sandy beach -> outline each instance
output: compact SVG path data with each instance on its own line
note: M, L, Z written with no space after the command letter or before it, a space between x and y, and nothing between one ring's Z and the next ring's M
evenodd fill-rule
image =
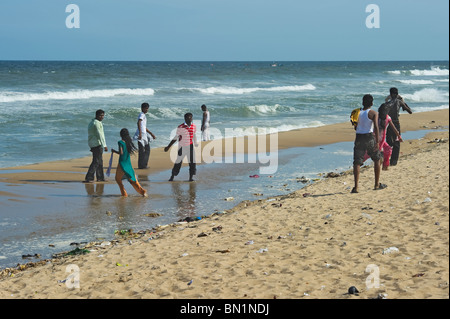
M401 155L398 165L381 172L381 182L388 185L387 189L373 191L373 168L369 166L361 170L359 194L350 194L354 176L351 171L343 172L337 177L327 178L284 196L242 202L232 209L192 222L181 222L148 231L117 234L114 239L91 243L81 248L86 254L63 257L0 270L0 299L53 299L57 298L82 299L94 298L155 299L165 298L188 299L365 299L377 298L398 299L449 299L449 176L448 109L438 111L400 115L402 131L442 128L422 139L403 142L401 148ZM33 183L38 184L48 180L82 182L91 157L72 160L38 164L14 168L34 171L13 174L0 172L1 181L13 184ZM327 144L354 140L354 131L349 122L321 127L279 133L278 148L286 148ZM162 149L153 149L151 156L152 167L148 171L169 170L173 166ZM21 196L12 191L0 194L13 199ZM356 295L347 293L350 286L355 286L360 292ZM105 154L106 163L110 154Z

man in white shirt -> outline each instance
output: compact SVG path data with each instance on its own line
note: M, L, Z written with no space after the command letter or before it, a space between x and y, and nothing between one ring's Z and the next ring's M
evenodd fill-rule
M210 128L210 114L206 106L207 105L202 104L201 108L203 112L202 123L201 127L202 137L202 141L209 141L210 139L209 126Z
M372 95L368 94L363 97L363 108L360 112L356 129L356 136L354 146L354 158L353 162L354 186L351 193L358 193L358 187L360 172L360 167L364 162L364 156L366 153L370 156L374 163L375 181L374 189L383 189L387 187L386 185L379 182L380 176L380 161L382 157L378 144L379 138L378 117L378 113L370 108L373 106L373 99Z
M146 114L149 109L149 103L142 103L141 108L141 112L139 115L137 123L137 130L135 134L134 138L138 140L139 155L138 158L138 168L143 169L147 168L149 158L150 154L150 137L156 139L155 135L150 131L148 130L147 125L147 119Z

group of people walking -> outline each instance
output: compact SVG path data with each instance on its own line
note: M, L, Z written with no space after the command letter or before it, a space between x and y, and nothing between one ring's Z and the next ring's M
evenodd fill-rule
M400 109L412 114L410 107L405 103L403 99L398 93L398 89L394 87L390 89L390 94L381 105L377 111L371 109L374 100L371 94L364 95L362 103L363 107L359 112L358 120L355 124L356 136L354 146L353 171L354 177L354 186L351 192L358 193L358 185L361 165L370 157L374 163L375 181L374 189L382 189L388 186L380 182L381 162L383 170L388 170L388 166L394 166L397 164L400 152L400 142L402 142L399 118Z
M375 179L374 189L382 189L388 186L380 182L380 169L387 170L389 166L396 166L399 157L401 137L400 131L399 113L401 108L411 114L411 110L398 93L398 88L390 88L390 94L381 105L377 111L371 109L374 99L372 95L368 94L364 95L362 102L364 108L358 109L358 119L353 119L356 132L353 161L354 186L351 192L358 193L359 178L361 165L370 157L374 163ZM147 127L147 121L146 114L149 109L149 103L142 103L141 112L138 117L137 128L134 139L138 141L138 147L135 146L128 130L124 127L120 132L121 139L118 143L118 150L112 149L112 153L119 154L119 159L115 178L123 197L128 195L121 180L127 179L137 192L143 196L148 197L147 192L139 183L131 163L130 156L138 151L138 169L147 169L150 153L150 141L157 138ZM188 157L189 167L189 181L193 181L196 170L194 147L198 146L196 134L197 130L196 126L193 122L193 113L185 113L184 118L184 123L178 126L175 136L163 150L168 152L172 145L178 142L177 158L174 164L169 181L173 181L175 176L179 174L184 157ZM92 183L95 177L98 181L105 181L103 169L103 151L108 151L105 139L102 122L106 113L102 110L97 110L95 118L88 124L88 143L92 153L92 162L85 177L85 183ZM207 142L210 138L209 133L210 115L206 105L201 105L203 113L201 128L202 140Z
M112 152L110 165L111 167L113 154L119 154L119 159L115 176L116 183L118 184L122 196L127 197L128 195L123 184L122 180L127 179L136 191L144 197L148 197L147 191L140 185L132 165L130 156L138 152L138 168L143 169L147 168L150 154L150 142L157 138L147 127L147 121L146 114L149 109L149 103L142 103L141 108L141 112L138 117L137 125L137 129L132 140L127 128L123 128L120 132L121 140L118 141L118 150L111 149ZM196 166L193 145L197 146L196 127L193 123L193 117L192 113L186 113L184 117L184 123L178 126L175 136L164 150L167 152L174 143L178 141L179 145L178 156L173 168L169 181L173 181L174 177L179 174L183 159L187 156L189 161L189 170L190 176L189 181L193 181L193 176L196 175ZM90 165L84 181L86 183L92 183L95 179L100 182L105 181L103 165L103 152L108 152L103 127L103 120L106 113L100 109L96 111L95 118L88 124L88 144L92 153L92 161ZM209 112L205 104L201 106L203 113L202 124L201 128L203 141L208 141L210 138L209 134L210 118ZM139 147L134 146L133 139L137 140Z

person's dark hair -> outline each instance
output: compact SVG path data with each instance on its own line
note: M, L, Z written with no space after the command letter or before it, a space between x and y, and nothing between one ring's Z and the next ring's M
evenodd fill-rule
M373 100L373 96L369 94L365 94L367 95L364 95L362 104L363 104L364 107L368 107L372 106Z
M187 117L192 116L194 115L191 113L186 113L184 116L185 119L187 119Z
M121 137L125 142L127 149L130 154L130 155L135 153L137 150L137 149L132 140L129 134L129 131L125 128L124 128L120 131L120 135Z
M384 129L386 126L386 117L389 111L389 108L387 103L383 103L379 108L378 111L379 115L380 129Z
M96 117L98 117L100 115L105 113L102 109L98 109L96 112Z
M145 102L141 104L141 109L148 108L149 108L149 103Z
M390 87L390 94L392 95L393 94L397 94L398 96L398 89L396 87L392 87L391 89Z

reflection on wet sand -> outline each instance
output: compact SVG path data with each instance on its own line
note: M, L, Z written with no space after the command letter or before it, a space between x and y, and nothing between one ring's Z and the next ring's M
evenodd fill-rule
M173 182L171 183L173 195L176 201L177 205L177 215L182 219L189 217L194 217L196 214L196 196L197 186L196 182L181 183L177 182Z

